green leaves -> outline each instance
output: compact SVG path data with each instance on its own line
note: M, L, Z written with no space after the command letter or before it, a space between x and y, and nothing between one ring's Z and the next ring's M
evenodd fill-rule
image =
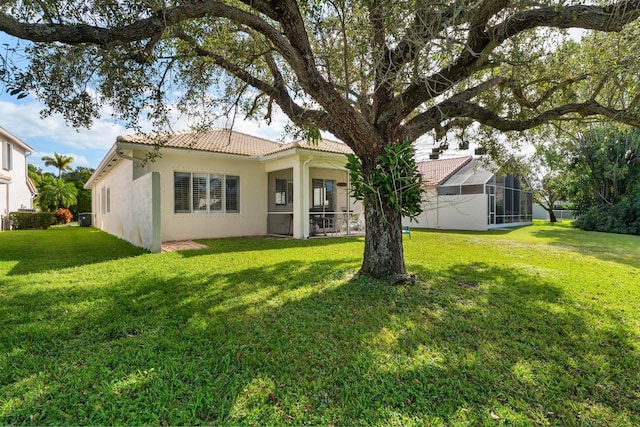
M354 197L362 201L367 195L377 200L383 199L388 200L395 209L403 215L412 219L422 212L422 175L419 173L415 159L415 151L409 141L384 146L384 154L378 156L375 168L368 171L364 171L360 160L354 155L347 155L347 168L350 173Z

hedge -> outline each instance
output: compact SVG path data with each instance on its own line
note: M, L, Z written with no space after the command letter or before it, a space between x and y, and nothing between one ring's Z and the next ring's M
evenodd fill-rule
M50 212L11 212L9 215L10 224L12 229L16 230L37 229L47 229L54 223L54 215Z

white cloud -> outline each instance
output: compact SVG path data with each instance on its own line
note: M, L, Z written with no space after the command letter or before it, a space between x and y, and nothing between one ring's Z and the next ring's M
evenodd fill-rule
M67 125L63 117L57 114L44 118L39 117L43 105L36 102L21 104L14 104L10 102L0 101L0 117L5 118L5 125L12 132L27 142L32 139L44 139L54 144L72 147L77 150L91 150L98 149L107 150L115 140L116 136L125 132L123 126L105 121L97 121L91 129L75 129Z

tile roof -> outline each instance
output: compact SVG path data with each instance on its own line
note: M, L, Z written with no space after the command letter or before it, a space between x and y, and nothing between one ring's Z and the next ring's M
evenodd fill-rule
M208 131L198 132L192 132L188 131L169 134L127 135L118 137L117 142L138 144L145 145L154 145L159 144L163 147L185 149L230 154L249 156L269 153L280 148L281 144L262 138L227 129L213 129Z
M303 140L283 144L228 129L213 129L205 132L194 132L186 131L169 134L126 135L117 137L117 142L138 144L151 146L159 144L164 147L249 156L258 155L269 155L297 148L329 153L342 154L352 153L351 149L345 144L341 142L323 139L314 144Z
M287 144L283 144L277 149L266 154L273 154L291 149L300 148L315 151L339 154L352 154L353 152L345 143L326 139L320 139L317 143L309 142L305 140L298 140Z
M418 163L418 168L423 177L423 186L428 187L435 187L443 183L464 166L472 160L472 156L467 156L463 157L423 161Z
M7 175L0 174L0 180L3 181L9 182L11 181L11 177L9 176L5 176Z

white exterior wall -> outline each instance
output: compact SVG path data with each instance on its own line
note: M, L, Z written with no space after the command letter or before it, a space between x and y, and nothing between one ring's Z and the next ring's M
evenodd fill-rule
M149 173L133 180L133 161L125 159L118 159L107 173L96 182L92 189L93 226L140 247L146 248L152 252L160 252L161 248L160 231L160 178L158 173Z
M162 242L179 240L242 236L267 235L267 175L263 164L252 158L245 159L211 153L195 152L186 152L182 150L172 150L166 149L160 159L146 164L145 171L155 171L160 173L161 208L162 227L161 236ZM240 176L240 213L174 213L174 172L206 173ZM140 152L139 157L143 156Z
M117 237L141 246L133 236L136 234L132 225L131 219L132 213L132 196L131 192L133 163L129 160L119 159L101 179L96 182L92 189L92 205L93 217L92 222L93 226ZM106 212L107 208L106 201L102 195L104 190L109 189L110 200L109 201L109 212Z
M461 195L447 196L438 196L435 189L429 189L423 197L423 213L417 218L418 222L410 222L408 218L403 218L403 226L408 226L418 228L448 229L457 230L488 230L487 219L488 213L487 198L486 194Z
M153 252L161 252L162 245L161 236L161 199L160 176L158 172L152 172L133 180L131 189L132 199L131 208L132 206L131 229L127 235L126 239L137 246L141 246Z
M423 196L423 201L422 205L423 209L422 213L411 222L409 218L403 217L402 221L402 225L418 228L438 228L437 194L435 189L427 189L425 194Z
M0 134L0 174L9 178L10 183L0 184L0 217L4 218L11 212L17 211L19 209L31 209L33 206L32 195L27 184L27 152L22 146L11 139ZM3 166L5 161L4 156L5 156L4 145L8 142L11 146L12 155L11 168L6 170Z
M438 214L439 228L457 230L488 230L488 210L487 194L474 194L472 195L438 196L439 216Z

